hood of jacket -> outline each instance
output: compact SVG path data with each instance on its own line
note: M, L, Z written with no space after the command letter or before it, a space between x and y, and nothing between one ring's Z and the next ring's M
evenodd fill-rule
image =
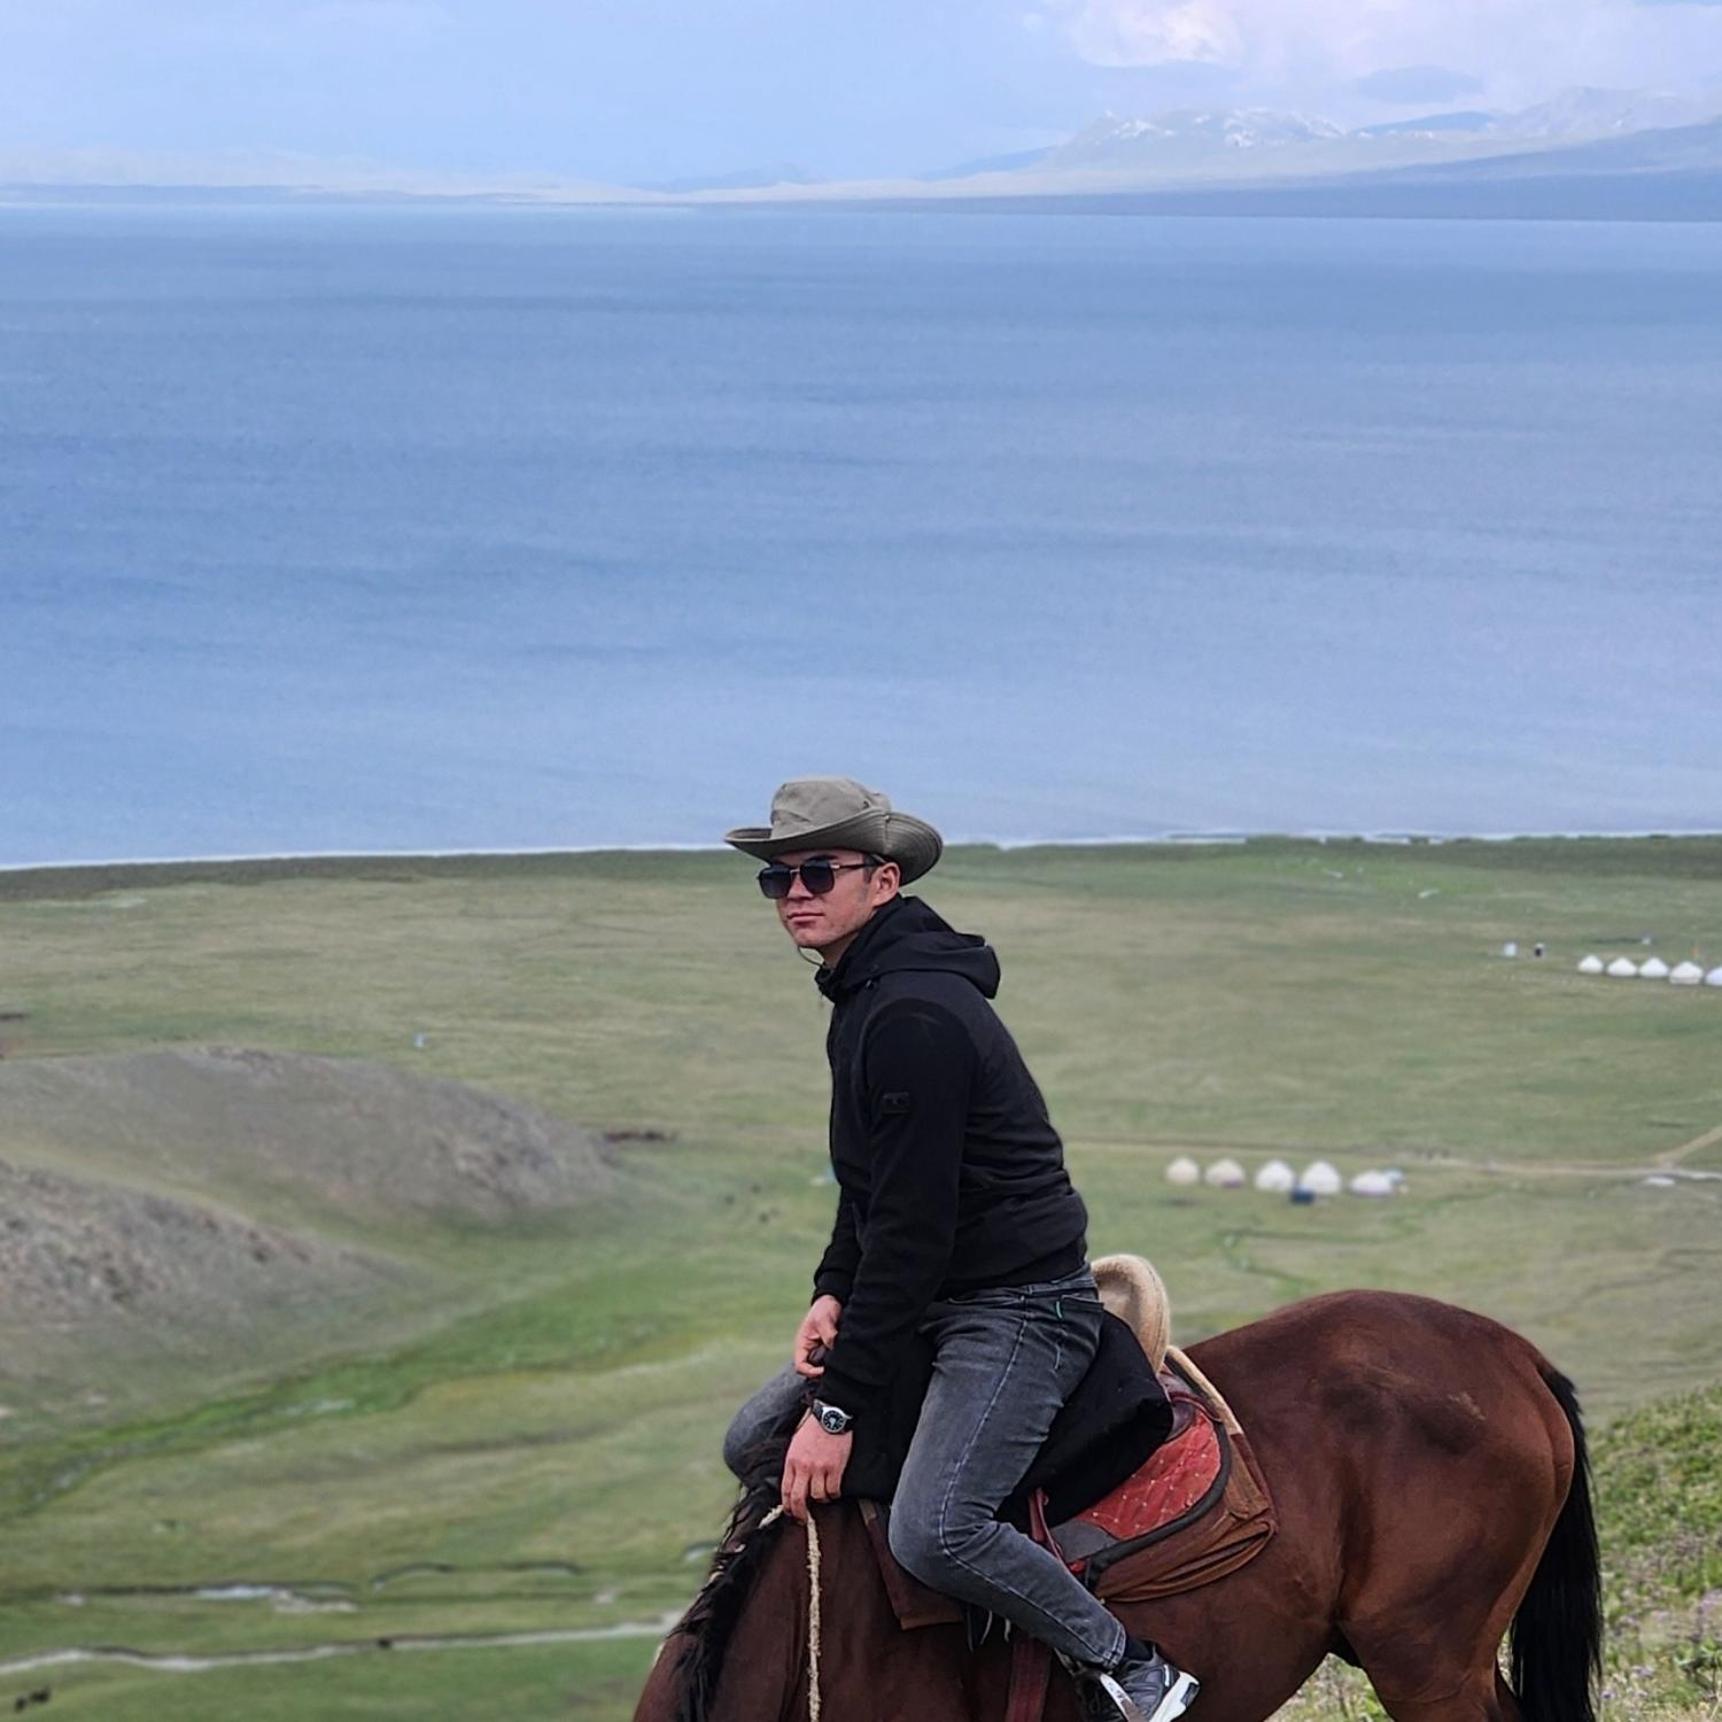
M819 990L835 1003L886 973L903 970L939 971L962 976L990 1000L998 991L1001 972L998 957L982 936L957 932L922 900L900 895L874 913L833 969L822 964L814 977Z

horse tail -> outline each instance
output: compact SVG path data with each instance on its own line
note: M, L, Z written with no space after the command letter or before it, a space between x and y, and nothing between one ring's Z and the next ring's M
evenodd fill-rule
M1595 1722L1593 1690L1601 1669L1602 1607L1599 1549L1591 1498L1587 1445L1573 1384L1545 1363L1540 1372L1568 1422L1574 1450L1573 1470L1567 1494L1511 1628L1511 1683L1528 1722Z

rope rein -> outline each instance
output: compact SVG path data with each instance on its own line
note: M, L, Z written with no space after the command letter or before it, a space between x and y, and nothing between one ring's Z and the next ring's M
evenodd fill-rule
M819 1670L821 1649L821 1618L820 1545L815 1519L810 1511L806 1523L809 1590L808 1640L808 1704L809 1722L821 1722L821 1698ZM762 1530L785 1515L785 1509L780 1505L771 1510L761 1521L758 1529Z

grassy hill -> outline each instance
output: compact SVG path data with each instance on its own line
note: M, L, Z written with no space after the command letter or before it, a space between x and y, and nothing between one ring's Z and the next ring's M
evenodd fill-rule
M731 1408L782 1355L833 1205L824 1170L823 1006L736 856L620 855L266 863L0 875L0 1163L119 1200L148 1196L393 1265L399 1283L345 1286L331 1255L315 1320L246 1319L200 1327L173 1368L93 1346L90 1328L0 1307L0 1495L8 1558L0 1574L0 1701L51 1680L57 1715L220 1717L626 1716L660 1616L687 1598L728 1494L716 1442ZM1722 991L1579 977L1584 952L1722 956L1722 841L1393 845L1268 842L1208 849L955 849L921 890L956 925L988 934L1005 965L1000 1006L1042 1084L1094 1217L1092 1247L1148 1252L1168 1275L1185 1341L1338 1284L1404 1286L1480 1307L1522 1328L1576 1378L1596 1425L1722 1378L1713 1296L1722 1276L1722 1184L1685 1175L1722 1169ZM591 1199L461 1213L433 1200L436 1133L392 1126L399 1105L459 1083L568 1135L568 1165L606 1183ZM313 1072L362 1060L391 1099L335 1143L316 1081L287 1083L258 1156L238 1155L195 1100L172 1129L146 1107L100 1105L80 1071L209 1071L236 1045ZM1296 1208L1264 1195L1169 1188L1165 1160L1226 1149L1249 1163L1275 1153L1406 1169L1405 1196ZM351 1655L195 1672L33 1659L96 1644L200 1657L331 1645ZM235 1261L234 1308L274 1311L277 1292ZM375 1647L452 1635L483 1643L397 1655ZM1547 960L1501 958L1505 940L1547 941ZM1675 1645L1646 1653L1681 1695ZM507 1646L516 1634L622 1633Z
M33 1415L64 1417L81 1396L103 1416L154 1403L174 1380L202 1393L225 1356L278 1368L422 1318L428 1305L452 1313L447 1247L504 1231L510 1242L612 1186L609 1150L598 1138L536 1109L459 1084L369 1063L226 1047L13 1059L0 1064L0 1328L5 1338L0 1395L22 1434ZM496 1295L488 1274L477 1282L481 1299Z
M11 1061L0 1068L0 1110L7 1138L55 1165L71 1162L118 1180L160 1187L190 1197L215 1187L290 1222L347 1223L363 1238L411 1221L497 1221L589 1199L608 1187L609 1171L603 1145L575 1125L465 1085L377 1064L229 1047Z

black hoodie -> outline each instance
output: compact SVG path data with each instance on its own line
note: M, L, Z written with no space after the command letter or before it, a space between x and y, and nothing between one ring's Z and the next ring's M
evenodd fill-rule
M921 899L898 896L875 912L834 967L820 967L815 982L835 1006L826 1041L832 1076L830 1150L840 1195L833 1235L815 1276L815 1289L843 1301L838 1337L817 1384L820 1397L860 1417L872 1412L907 1353L909 1340L934 1299L979 1289L1062 1278L1085 1263L1086 1211L1064 1169L1062 1144L1015 1042L988 1002L999 990L999 961L981 936L957 933Z

